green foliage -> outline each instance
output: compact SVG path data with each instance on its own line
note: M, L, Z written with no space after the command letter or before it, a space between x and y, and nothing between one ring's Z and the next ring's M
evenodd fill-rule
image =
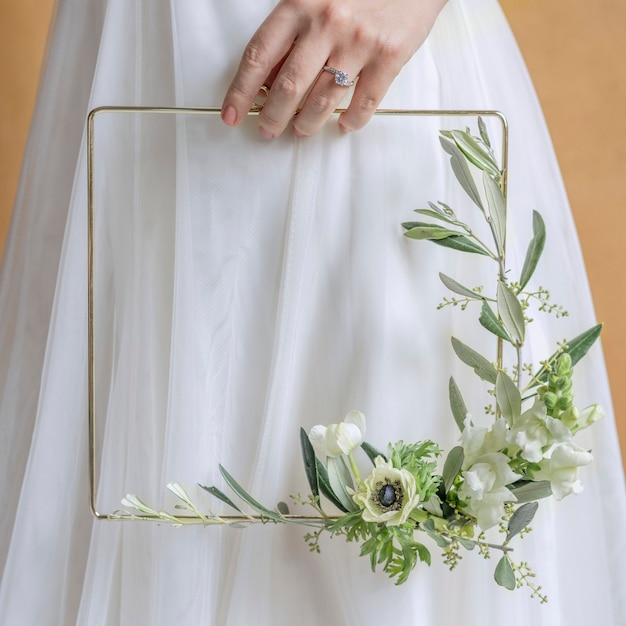
M417 491L422 502L428 501L432 495L436 492L440 478L435 474L437 466L436 458L441 454L440 448L431 441L412 443L406 443L400 441L389 447L389 457L394 468L408 470L415 478Z

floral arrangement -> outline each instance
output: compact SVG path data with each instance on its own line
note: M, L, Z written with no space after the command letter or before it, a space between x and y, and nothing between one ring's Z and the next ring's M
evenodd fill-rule
M526 585L542 602L547 599L527 563L514 561L510 541L528 533L540 499L551 496L558 500L583 489L578 468L593 461L590 453L573 442L577 432L604 417L603 408L594 404L580 410L573 404L572 370L600 335L601 325L594 326L573 339L558 344L553 354L537 365L523 363L523 355L531 305L560 317L568 313L552 303L547 289L526 290L544 248L546 233L541 214L533 213L533 233L519 278L512 280L506 264L506 211L502 171L497 164L483 120L478 119L479 135L474 137L469 130L441 131L440 143L450 158L453 173L489 227L492 243L485 243L449 206L439 201L415 212L431 220L403 223L407 238L428 241L465 253L484 255L497 265L496 287L489 295L484 288L468 288L442 272L441 281L454 295L445 299L441 306L478 307L478 322L497 338L496 364L453 336L451 345L458 358L489 386L488 414L494 417L490 427L475 426L455 379L449 378L450 410L460 432L460 444L449 451L440 469L441 448L433 441L390 443L384 453L365 442L366 424L363 414L352 410L341 423L314 426L308 433L301 429L300 436L304 467L311 494L292 496L295 503L312 506L315 516L291 515L285 502L272 509L261 505L220 465L221 474L231 491L256 513L252 516L217 487L202 487L238 514L227 517L201 511L178 482L167 486L179 498L184 515L154 510L134 495L126 495L121 504L140 513L118 511L116 518L165 521L178 526L191 523L238 525L257 522L294 523L314 527L305 537L311 550L319 553L321 534L339 535L361 544L361 555L369 557L372 571L379 566L399 584L405 582L418 561L430 564L431 552L421 540L428 538L442 550L444 562L454 570L464 550L478 550L486 559L493 550L501 552L495 571L495 581L509 590ZM354 457L360 448L374 465L369 475L362 477ZM513 355L511 367L505 367L504 346ZM489 530L501 533L500 541L488 541ZM326 501L341 513L329 514Z

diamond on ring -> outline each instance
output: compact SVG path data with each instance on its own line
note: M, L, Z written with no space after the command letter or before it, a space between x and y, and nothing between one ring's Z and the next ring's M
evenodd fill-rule
M328 72L334 74L335 78L335 84L346 87L350 87L354 85L354 81L350 80L347 73L332 67L328 66L324 66L323 70Z

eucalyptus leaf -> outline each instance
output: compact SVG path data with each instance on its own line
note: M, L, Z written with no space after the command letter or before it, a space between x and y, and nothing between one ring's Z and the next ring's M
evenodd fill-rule
M504 418L509 426L513 426L515 422L521 416L521 406L522 402L521 395L519 390L513 381L505 372L499 371L497 377L495 387L496 400Z
M464 422L467 416L468 412L460 390L453 377L450 377L449 384L449 399L452 412L455 421L461 432L464 430Z
M214 486L209 487L198 483L198 486L220 500L236 510L241 513L241 510L229 497L216 487Z
M479 193L475 184L468 166L463 154L455 144L447 139L440 137L440 142L443 148L450 156L450 160L453 172L464 190L470 198L480 209L484 211Z
M429 519L420 525L426 533L432 539L436 542L439 547L446 548L449 544L451 542L440 535L436 532L434 523L432 519Z
M451 134L457 146L469 161L482 170L490 173L494 176L499 177L500 173L499 169L492 155L472 137L470 133L458 130L452 130Z
M525 336L525 324L522 307L519 301L513 292L500 280L497 289L497 298L498 312L505 328L514 340L516 340L519 344L523 344Z
M375 459L379 456L383 458L386 463L387 459L387 456L370 444L364 441L361 445L361 447L364 451L372 463L375 464Z
M333 492L337 498L348 512L355 511L358 507L347 490L347 487L353 488L352 478L347 467L342 457L328 457L328 479Z
M453 336L451 340L453 348L459 359L467 365L473 368L474 372L483 380L495 384L497 376L497 371L493 365L484 357L474 350Z
M443 284L451 291L459 295L472 299L479 300L483 299L482 295L470 289L465 287L450 277L440 271L439 276Z
M524 504L515 511L508 523L508 530L505 543L507 543L516 535L527 527L531 522L535 515L538 508L538 503L533 501Z
M315 458L317 476L318 474L320 492L335 506L340 510L345 513L349 512L337 497L334 492L331 486L326 466L317 458Z
M275 512L265 507L257 501L244 489L238 483L227 471L223 466L219 465L219 469L225 481L235 494L263 516L264 516L274 521L280 521L282 517Z
M464 457L464 449L460 446L456 446L450 450L443 467L442 478L446 492L448 492L452 486L463 465Z
M476 544L474 541L460 537L458 539L459 542L466 550L471 551L475 548Z
M285 502L281 501L282 502L278 502L277 507L278 512L282 515L289 515L289 508L287 504Z
M516 498L518 503L523 503L530 502L547 497L552 496L550 481L529 481L510 489L512 493Z
M516 586L516 581L514 572L507 556L505 554L499 561L496 567L494 578L498 585L502 586L509 590L515 590Z
M511 338L500 322L497 316L489 304L485 300L483 302L479 319L480 324L490 332L506 341L512 343Z
M529 281L533 274L543 251L545 245L546 235L545 223L540 213L533 210L533 237L529 244L519 281L520 285L520 289L523 289Z
M506 207L504 197L500 187L486 171L483 175L483 181L487 202L488 211L492 222L498 251L501 255L505 247L506 233Z
M300 430L300 441L304 467L307 480L313 496L319 496L319 479L316 466L314 450L307 433L302 427Z

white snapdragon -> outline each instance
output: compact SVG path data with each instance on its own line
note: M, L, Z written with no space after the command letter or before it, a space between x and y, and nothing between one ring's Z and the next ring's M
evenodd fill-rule
M602 419L605 417L605 412L602 406L594 404L587 407L581 411L574 406L566 411L560 416L560 420L574 433L585 428Z
M309 439L314 449L316 454L320 459L324 460L328 457L336 457L349 454L355 449L361 445L364 440L366 430L365 419L364 415L358 411L351 411L346 416L342 422L337 424L321 425L317 425L312 428L309 433Z
M507 428L505 420L501 418L495 421L491 428L481 427L477 427L472 424L470 415L464 420L464 427L461 437L461 443L464 453L464 459L463 468L469 468L484 454L501 451L506 446L506 436Z
M485 530L497 524L505 513L505 502L513 502L517 499L506 486L514 482L521 477L509 468L509 458L501 452L489 452L480 457L463 474L463 483L459 491L460 498L468 503L465 510L477 519L479 526Z
M579 478L578 467L592 463L593 457L589 452L571 442L567 441L556 445L546 456L548 457L542 461L540 470L535 475L536 480L550 480L552 492L556 500L561 500L568 495L580 493L583 488L583 483Z
M554 444L569 441L572 435L569 429L562 422L547 415L545 404L538 399L532 407L523 413L514 423L506 438L509 443L516 445L522 450L522 457L531 462L539 462L543 458L545 449Z

